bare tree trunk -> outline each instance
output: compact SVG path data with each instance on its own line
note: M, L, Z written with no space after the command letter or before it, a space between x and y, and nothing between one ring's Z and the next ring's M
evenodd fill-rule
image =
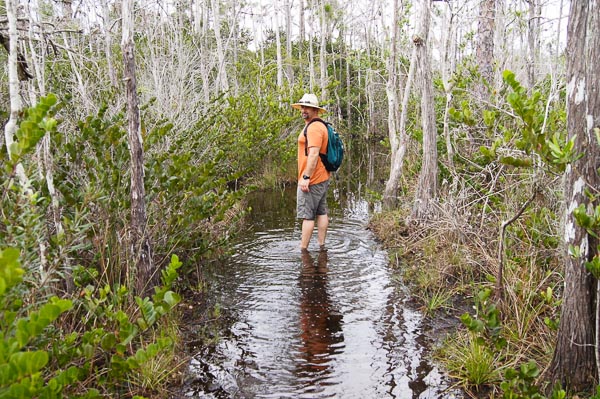
M322 100L327 101L328 99L328 95L327 88L328 84L327 65L327 55L326 46L327 32L326 15L324 1L326 0L320 0L320 29L321 33L320 52L319 58L320 60L320 80L321 96Z
M113 64L112 57L112 36L108 28L110 27L110 15L108 1L106 0L102 0L102 5L103 21L101 27L104 37L106 56L108 71L109 78L112 86L116 88L118 85L116 72Z
M351 62L350 54L348 50L349 46L347 44L345 48L346 82L346 121L348 130L351 131L353 126L352 121L352 109L353 103L352 105L351 76L350 60ZM350 41L351 35L349 35L348 41Z
M31 0L29 3L29 14L31 23L29 23L29 47L31 55L31 61L35 78L35 82L38 88L40 96L45 96L46 92L45 85L45 60L43 54L39 56L35 44L34 44L37 38L33 28L36 26L40 26L39 9L39 5L37 0ZM32 99L31 104L35 103Z
M514 34L515 29L512 28L511 23L507 19L507 13L511 13L511 19L512 15L511 9L512 3L508 5L505 3L513 0L496 0L494 43L494 56L496 72L494 75L496 86L500 81L500 74L497 72L507 70L507 64L512 66L512 60L509 64L508 60L515 52L515 43Z
M588 60L600 60L600 0L572 0L569 20L567 54L567 77L568 117L567 124L569 137L576 136L574 152L584 156L567 167L566 177L565 196L567 204L567 211L564 228L565 254L569 254L569 247L579 248L581 257L566 255L565 276L565 286L557 340L553 358L548 370L549 381L559 381L575 393L591 388L597 380L595 358L594 336L596 332L594 322L594 305L598 298L594 298L594 280L591 274L586 270L585 263L597 256L599 240L577 223L573 211L582 204L589 213L598 205L598 199L592 202L587 192L596 192L600 187L600 178L597 167L600 163L600 146L595 136L594 129L600 125L600 64Z
M373 76L376 73L368 66L365 76L365 92L366 102L368 113L367 121L368 120L365 139L371 138L373 132L375 131L375 92L375 86Z
M210 102L211 85L211 81L209 64L210 52L209 53L210 46L208 42L209 22L209 1L207 0L202 1L202 23L201 30L200 51L202 60L200 63L200 68L202 77L203 89L205 103ZM217 81L213 83L217 86Z
M228 42L233 40L233 66L238 65L238 42L239 44L238 35L238 24L236 20L229 22L229 26L231 26L231 31L229 37ZM233 68L232 73L230 78L232 82L233 86L233 92L235 97L239 96L240 87L238 78L237 73L237 68ZM234 17L237 17L239 12L237 8L238 4L237 0L233 0L233 13Z
M412 219L418 220L431 218L433 210L431 206L437 195L438 175L437 133L434 103L429 37L429 31L431 16L431 0L421 0L421 28L419 34L412 39L417 49L417 57L418 85L421 89L421 111L423 138L422 163L412 213Z
M73 16L72 0L62 0L63 7L63 11L64 15L67 20L71 20Z
M358 85L364 93L365 105L368 112L366 120L367 124L364 137L369 140L374 130L374 102L372 99L374 92L371 77L373 73L370 67L373 63L371 61L371 56L372 52L370 47L372 42L371 32L369 26L365 26L365 38L367 62L366 63L367 65L364 69L359 67L359 83ZM362 107L362 96L359 95L359 108ZM360 82L364 82L363 86Z
M280 35L279 19L279 15L276 9L276 3L275 5L275 22L276 23L272 24L275 31L276 41L276 51L277 73L277 86L280 90L283 86L283 70L282 49Z
M137 93L136 70L133 36L134 21L133 14L133 6L134 0L123 0L122 7L122 29L123 33L122 40L122 46L124 65L124 79L126 83L128 126L128 142L130 151L131 163L131 246L133 257L133 263L136 269L135 273L129 273L130 281L135 281L136 294L142 296L150 295L158 277L152 261L152 254L150 241L148 237L146 228L147 222L145 202L144 171L144 153L141 134L139 106Z
M201 33L202 25L202 0L192 0L192 21L193 31L196 35Z
M454 169L454 147L449 125L449 118L452 96L453 84L451 78L455 68L455 36L456 32L455 23L455 15L452 3L447 3L449 16L446 20L448 26L444 31L446 35L444 44L442 70L442 78L444 86L445 98L445 103L443 125L443 134L445 139L446 145L448 167L452 172Z
M288 81L290 86L293 86L295 81L294 72L292 66L293 55L292 52L292 15L291 4L290 0L285 0L285 9L286 31L286 73Z
M393 6L392 35L390 41L390 54L388 60L388 77L386 87L386 91L388 102L388 132L391 149L391 158L393 159L398 148L398 105L398 90L397 55L398 49L397 45L399 32L399 24L398 17L399 13L398 6L398 0L393 0Z
M494 37L496 9L496 0L481 0L480 7L477 36L477 42L476 55L480 73L484 82L489 85L493 86L494 78ZM488 91L483 84L479 89L479 94L481 98L486 99L489 97Z
M6 0L6 8L8 24L8 41L9 45L8 68L8 81L9 87L10 109L9 119L5 126L4 137L9 159L12 159L10 148L14 141L14 136L17 130L17 123L19 112L21 111L22 105L19 87L19 80L17 70L18 39L17 26L17 14L18 0Z
M256 84L258 95L261 96L262 94L262 80L263 82L262 72L265 66L264 47L262 43L255 44L258 46L257 50L260 56L259 67L260 72L256 77ZM262 33L262 10L260 14L256 14L253 16L252 25L253 33L254 37L259 37L259 26Z
M406 153L408 142L408 137L406 131L406 125L408 114L408 106L412 84L414 78L417 65L417 45L413 47L408 76L405 84L399 123L398 132L399 136L398 147L391 160L391 164L390 175L386 183L383 199L384 205L387 209L392 209L397 206L399 182L402 171L404 158Z
M223 46L223 41L221 35L221 28L219 0L212 0L212 7L214 22L214 32L217 49L218 65L216 91L217 96L222 91L229 91L229 86L224 49Z
M531 88L536 84L536 65L539 58L540 30L541 6L538 0L527 0L529 7L528 36L527 72L528 87Z
M199 55L200 61L198 64L202 83L202 89L203 99L206 104L210 101L211 87L210 69L208 60L210 56L208 51L209 47L207 44L208 20L208 7L207 2L199 0L195 0L194 6L195 24L196 34L198 38Z
M299 34L298 43L299 41L298 59L302 59L302 52L304 44L306 34L305 33L306 28L305 25L304 2L304 0L299 0Z
M560 0L558 12L558 16L557 31L556 36L555 51L554 55L558 58L560 56L561 44L561 30L563 14L563 0Z
M309 34L309 40L308 44L309 48L309 86L310 92L314 92L314 88L316 84L316 77L314 57L313 40L313 36L312 34L313 33Z
M9 52L8 63L8 78L9 88L10 108L9 119L5 126L4 137L5 144L8 155L8 160L12 159L10 148L14 142L14 137L17 131L17 124L20 111L21 113L22 105L19 80L19 63L23 69L24 60L19 61L17 24L18 16L18 0L6 0L6 8L7 12ZM30 182L21 163L18 163L15 167L15 172L19 180L24 191L31 192Z

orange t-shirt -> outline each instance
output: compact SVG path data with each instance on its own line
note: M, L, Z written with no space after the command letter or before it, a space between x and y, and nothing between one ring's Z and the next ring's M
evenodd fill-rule
M323 154L327 153L328 133L325 124L318 121L313 122L315 123L310 124L307 130L308 148L313 147L320 147L319 152ZM303 128L298 138L298 180L301 179L306 167L308 157L307 157L305 149L306 149L305 143L304 128ZM326 170L319 156L316 167L310 178L309 185L317 184L328 180L330 176L330 172Z

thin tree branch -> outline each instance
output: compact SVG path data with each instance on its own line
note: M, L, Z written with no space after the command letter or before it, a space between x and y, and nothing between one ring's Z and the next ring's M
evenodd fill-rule
M538 187L534 184L531 197L525 202L519 210L512 218L508 220L503 222L500 229L500 234L498 252L499 265L496 280L496 289L495 296L497 301L502 300L503 294L503 278L504 256L504 240L507 227L518 219L524 212L535 198L538 192Z

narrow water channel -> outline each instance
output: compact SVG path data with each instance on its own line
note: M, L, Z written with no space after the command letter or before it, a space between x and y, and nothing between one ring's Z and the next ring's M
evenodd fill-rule
M440 371L427 360L423 316L409 306L405 289L394 278L388 266L388 256L366 228L371 205L355 193L340 195L340 189L334 183L331 204L331 219L326 251L320 251L314 236L307 254L299 251L300 224L295 218L295 189L256 194L251 200L251 223L236 247L234 255L224 264L211 269L211 293L230 322L219 334L220 338L215 348L209 352L201 351L189 364L189 378L181 397L194 398L358 398L365 399L388 398L455 398L457 394L447 391L447 383Z

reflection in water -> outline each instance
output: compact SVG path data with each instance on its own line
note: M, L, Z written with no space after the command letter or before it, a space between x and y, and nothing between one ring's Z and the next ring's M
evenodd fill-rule
M301 341L299 350L302 359L298 365L297 373L301 380L305 381L306 385L314 389L321 385L331 373L333 366L333 355L343 351L342 315L334 310L328 292L328 258L327 251L319 251L316 264L309 251L302 251L302 269L299 277L300 295L300 317Z
M279 192L261 192L252 201L252 226L246 230L236 246L233 255L223 264L204 271L212 278L209 292L221 306L223 317L230 321L218 333L219 339L215 346L194 358L189 367L189 380L178 399L304 399L435 399L461 397L447 390L448 383L438 369L428 362L424 337L425 324L421 314L407 306L407 298L401 285L393 280L386 254L365 227L369 214L369 204L361 196L339 190L339 198L332 202L327 252L300 252L298 246L299 226L294 217L295 188ZM331 194L336 195L337 181Z

